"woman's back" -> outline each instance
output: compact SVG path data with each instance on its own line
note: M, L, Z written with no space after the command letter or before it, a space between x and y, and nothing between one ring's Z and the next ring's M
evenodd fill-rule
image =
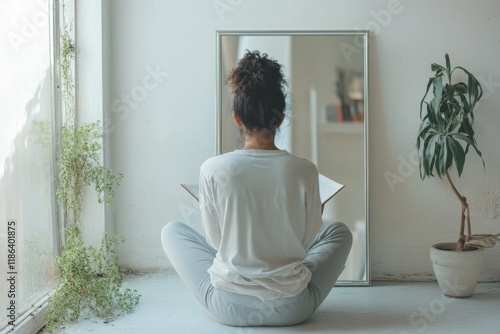
M271 299L292 296L301 291L307 284L310 278L310 272L303 264L306 251L322 226L318 185L318 173L314 164L307 160L296 157L283 150L239 150L206 160L202 166L200 174L200 199L203 224L209 243L219 251L212 267L209 271L213 285L232 292L256 295L262 299Z

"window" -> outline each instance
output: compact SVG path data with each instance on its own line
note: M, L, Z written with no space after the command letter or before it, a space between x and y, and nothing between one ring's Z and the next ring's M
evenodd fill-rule
M0 261L1 276L0 293L0 330L5 329L14 320L17 325L22 319L24 314L29 310L55 287L58 275L53 260L58 253L57 210L55 196L54 149L55 145L54 124L55 114L53 74L53 57L52 0L25 0L23 1L1 1L0 6L0 30L5 38L0 39L0 100L2 104L0 111Z

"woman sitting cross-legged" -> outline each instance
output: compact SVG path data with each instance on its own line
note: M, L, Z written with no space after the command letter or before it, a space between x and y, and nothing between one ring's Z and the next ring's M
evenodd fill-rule
M210 158L200 168L199 188L202 225L206 235L203 236L183 223L175 221L168 223L162 230L161 239L164 250L181 279L211 315L219 322L235 326L281 326L297 324L309 318L325 299L343 270L352 242L351 231L342 223L323 224L317 169L313 163L276 148L274 140L276 132L285 117L285 80L279 63L258 51L248 51L226 78L233 92L233 115L235 123L242 131L245 141L241 149Z

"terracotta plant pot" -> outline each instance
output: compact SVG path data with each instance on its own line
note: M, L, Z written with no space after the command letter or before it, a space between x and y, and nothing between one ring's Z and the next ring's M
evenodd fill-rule
M432 246L430 250L430 255L435 275L439 285L444 294L451 297L470 297L473 293L482 269L484 250L480 249L470 251L456 252L456 243L440 243Z

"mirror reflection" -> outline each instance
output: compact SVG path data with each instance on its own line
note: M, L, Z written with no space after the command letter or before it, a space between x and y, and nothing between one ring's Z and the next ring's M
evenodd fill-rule
M243 138L232 118L232 98L229 88L223 83L228 71L235 66L246 50L258 50L269 55L283 65L283 71L288 82L287 101L287 116L277 133L276 144L280 149L285 149L293 154L310 160L316 164L320 173L347 186L340 193L326 204L323 215L324 222L341 221L348 225L353 234L354 242L344 270L336 285L369 285L368 257L367 162L367 107L368 103L367 78L367 31L362 31L346 32L217 32L218 65L217 76L218 101L217 109L218 155L243 147Z

